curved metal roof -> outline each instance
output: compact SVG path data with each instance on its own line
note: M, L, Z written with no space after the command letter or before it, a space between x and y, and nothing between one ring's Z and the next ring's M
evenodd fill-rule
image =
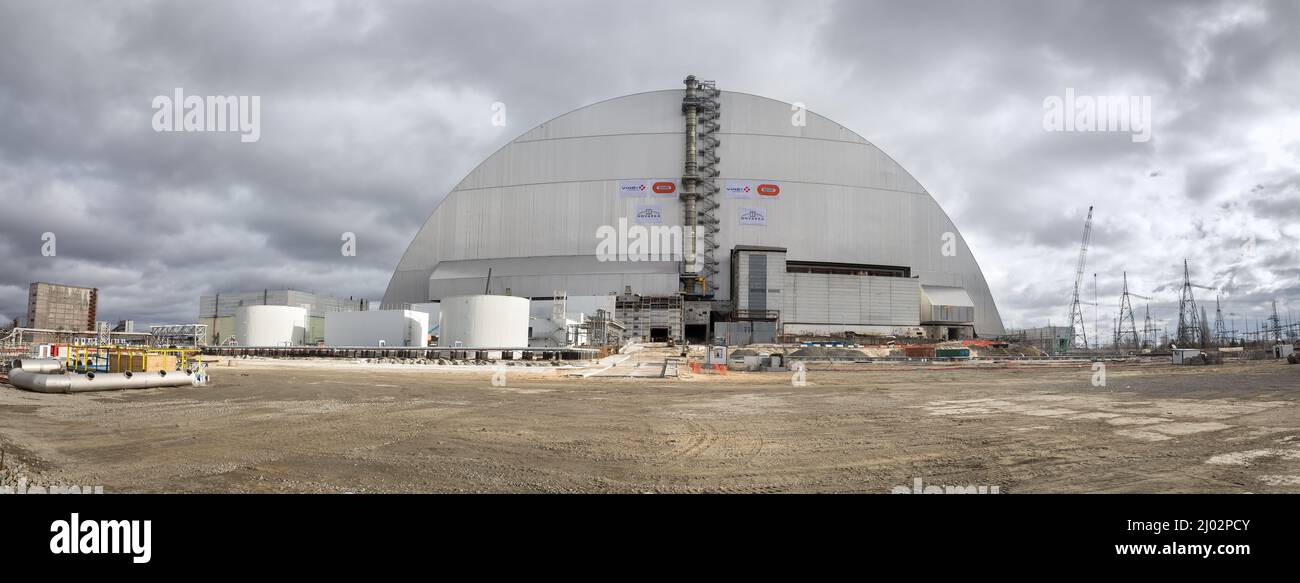
M954 224L919 182L877 147L849 129L813 112L805 112L806 126L793 125L791 104L748 94L723 91L721 97L719 187L727 180L754 180L781 184L781 195L774 199L729 199L720 193L719 261L723 275L729 270L728 250L737 245L786 247L789 260L908 266L924 285L965 287L977 309L976 331L983 336L1003 334L1001 319L978 264ZM684 163L683 89L627 95L579 108L529 130L484 160L438 204L399 262L383 300L387 306L431 300L430 277L440 262L595 255L597 229L633 215L638 205L661 205L666 224L680 224L682 211L677 198L624 198L617 193L620 180L680 177ZM740 225L734 218L742 207L759 207L766 212L766 225ZM537 290L514 288L515 295L550 295L546 280L536 280ZM952 233L956 255L943 254L945 233ZM616 290L568 290L571 295L606 293ZM719 298L728 298L725 277L719 277Z

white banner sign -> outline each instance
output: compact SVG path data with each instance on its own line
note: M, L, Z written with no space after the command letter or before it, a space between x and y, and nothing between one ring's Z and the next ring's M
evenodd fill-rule
M732 180L726 180L724 183L724 190L726 198L735 199L751 199L755 197L754 183L750 181Z
M619 180L619 194L623 197L639 197L646 194L649 187L646 180Z
M676 198L678 195L678 185L676 180L670 179L657 179L650 182L650 190L653 196L659 198Z
M662 205L635 205L635 224L642 225L663 225L663 209Z
M677 198L678 185L675 179L641 179L639 180L619 180L619 194L623 197L637 197L649 195L659 198Z
M766 209L755 207L739 207L739 224L743 226L751 225L762 226L766 226L766 217L767 213Z
M759 182L754 189L757 193L759 198L778 198L781 192L781 188L779 184L771 182Z
M773 182L742 180L725 180L724 185L725 198L738 199L771 198L778 198L782 190L778 183Z

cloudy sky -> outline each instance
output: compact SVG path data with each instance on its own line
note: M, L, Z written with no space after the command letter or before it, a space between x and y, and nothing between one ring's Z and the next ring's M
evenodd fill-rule
M1182 260L1189 258L1194 282L1218 290L1232 318L1261 318L1273 298L1300 320L1300 34L1300 5L1295 2L950 1L648 2L399 2L88 2L0 0L0 320L23 316L29 281L53 281L101 288L101 319L133 318L139 323L194 322L201 293L286 286L378 301L403 250L439 199L482 159L537 123L580 106L621 94L678 87L686 73L717 80L719 87L800 103L855 130L893 156L935 195L977 254L1008 327L1063 322L1087 206L1097 206L1087 279L1096 271L1103 322L1115 317L1122 269L1134 292L1152 297L1153 317L1175 320ZM154 132L152 100L179 87L195 95L255 95L261 98L261 140L243 144L237 134ZM1044 101L1068 90L1080 95L1150 97L1151 140L1138 143L1126 132L1046 132ZM357 257L340 254L342 232L357 233ZM507 126L491 124L493 102L507 104ZM54 257L41 253L47 231L56 235ZM1197 289L1198 299L1212 299L1216 291Z

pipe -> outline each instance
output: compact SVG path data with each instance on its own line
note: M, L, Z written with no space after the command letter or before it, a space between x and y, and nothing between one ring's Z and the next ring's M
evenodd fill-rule
M33 373L46 374L63 372L63 365L61 361L56 359L47 359L21 358L23 359L13 359L11 367L13 371L21 370Z
M164 371L153 373L89 373L85 375L33 373L27 370L16 369L9 373L9 384L21 389L44 393L72 393L114 390L185 386L194 384L198 381L189 372L174 372L169 374Z
M683 202L682 273L688 273L687 266L696 264L695 231L697 224L697 216L696 203L698 196L697 130L698 126L698 80L691 74L684 80L685 88L685 97L683 101L683 112L685 116L685 131L686 137L684 174L682 179L683 187L680 197ZM691 292L691 288L682 291Z

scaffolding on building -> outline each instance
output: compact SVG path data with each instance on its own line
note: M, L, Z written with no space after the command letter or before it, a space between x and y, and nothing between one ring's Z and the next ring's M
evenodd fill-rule
M660 342L670 341L680 343L683 339L683 303L680 295L666 296L643 296L626 292L615 299L615 317L625 324L629 340Z

